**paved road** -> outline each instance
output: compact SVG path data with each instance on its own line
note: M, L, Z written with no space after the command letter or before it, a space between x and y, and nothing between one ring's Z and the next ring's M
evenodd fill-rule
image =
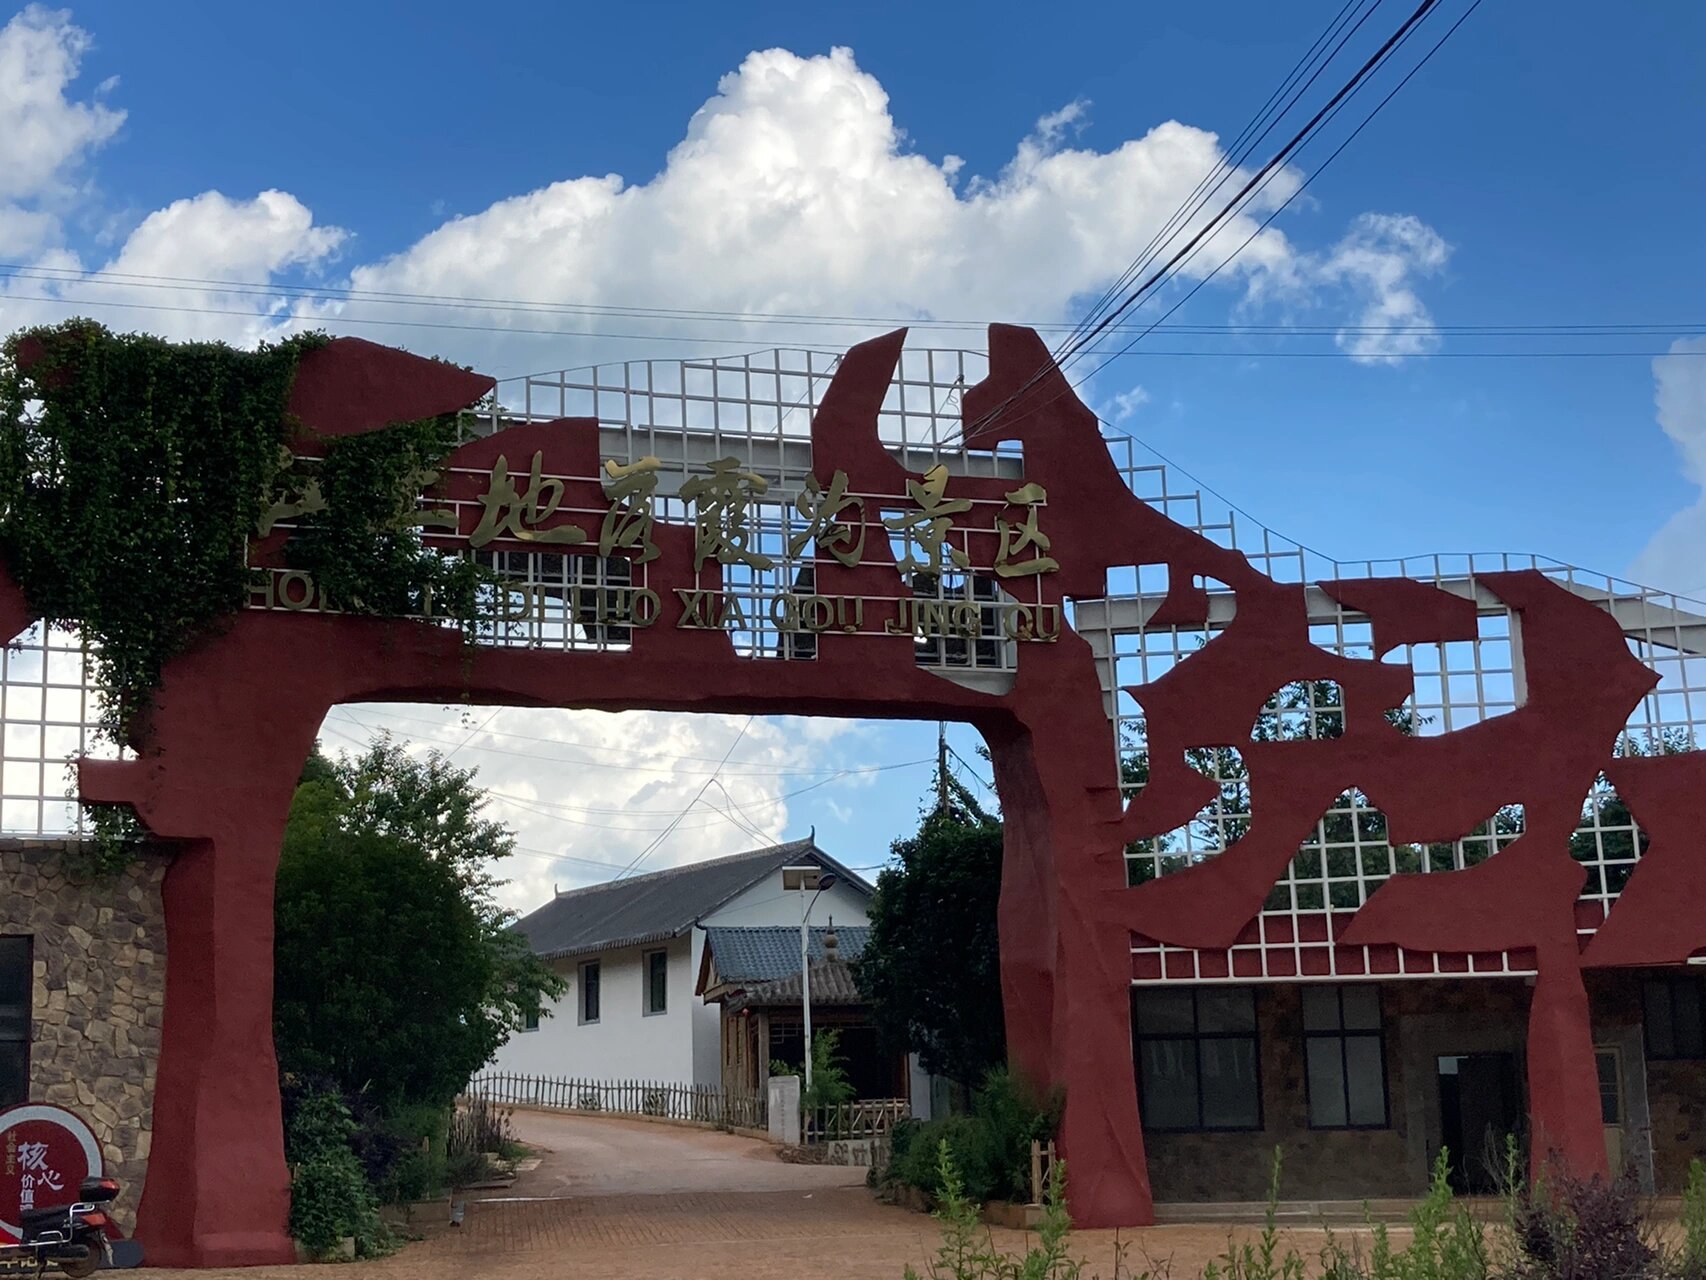
M521 1178L510 1194L536 1196L656 1195L701 1192L739 1193L788 1191L802 1192L835 1187L864 1187L865 1169L836 1166L797 1165L781 1162L770 1144L725 1133L638 1120L625 1120L517 1111L513 1122L518 1138L543 1153L542 1166Z
M899 1280L906 1265L922 1266L940 1239L931 1218L877 1203L863 1185L863 1169L786 1164L761 1140L639 1121L517 1113L518 1136L543 1152L542 1163L509 1189L469 1201L462 1227L424 1226L427 1236L388 1259L342 1267L334 1274L346 1280L756 1280ZM1170 1260L1172 1276L1187 1280L1227 1245L1227 1228L1170 1226L1123 1234L1129 1275L1159 1268L1143 1259ZM199 1272L141 1271L133 1275L184 1280L327 1280L331 1272L318 1266ZM1074 1253L1088 1260L1087 1276L1113 1280L1115 1232L1091 1232L1074 1237ZM1320 1231L1288 1232L1307 1257L1320 1249ZM1022 1242L1017 1232L995 1232L997 1240L1013 1247Z

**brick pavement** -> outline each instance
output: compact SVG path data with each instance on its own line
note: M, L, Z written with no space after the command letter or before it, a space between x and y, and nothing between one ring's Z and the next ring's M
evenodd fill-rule
M198 1272L140 1271L136 1276L188 1280L437 1280L896 1280L908 1264L921 1267L939 1242L937 1224L929 1217L878 1203L861 1184L863 1171L783 1164L765 1143L739 1137L630 1121L551 1116L517 1118L523 1138L544 1151L542 1166L520 1178L514 1188L468 1201L463 1225L422 1224L423 1237L390 1258L346 1266L335 1273L313 1266ZM1162 1270L1149 1260L1170 1261L1177 1280L1195 1280L1203 1263L1226 1248L1229 1227L1163 1226L1121 1234L1136 1272ZM1112 1280L1116 1232L1093 1232L1074 1237L1073 1252L1089 1261L1086 1276ZM1300 1251L1312 1256L1321 1246L1319 1230L1288 1231ZM996 1231L996 1239L1012 1248L1023 1243L1018 1232Z

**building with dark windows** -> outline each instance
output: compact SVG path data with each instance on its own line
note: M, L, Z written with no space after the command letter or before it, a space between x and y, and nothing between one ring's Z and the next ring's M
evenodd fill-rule
M1355 1200L1413 1196L1425 1188L1432 1164L1443 1149L1459 1191L1495 1191L1510 1139L1527 1151L1526 1036L1530 984L1518 976L1469 980L1394 978L1351 982L1167 984L1136 985L1133 995L1134 1052L1154 1194L1159 1203L1261 1199L1266 1193L1271 1148L1284 1148L1283 1193L1292 1198ZM1595 975L1589 982L1605 1141L1610 1167L1627 1170L1647 1193L1679 1191L1691 1159L1706 1154L1706 973Z

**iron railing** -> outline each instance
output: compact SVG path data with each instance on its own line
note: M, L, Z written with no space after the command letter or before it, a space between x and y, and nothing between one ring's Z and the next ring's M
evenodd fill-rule
M639 1116L704 1124L722 1128L763 1129L768 1122L765 1093L729 1090L717 1085L690 1085L665 1081L588 1079L500 1073L486 1073L471 1080L464 1093L504 1105L523 1106L577 1113Z
M870 1099L843 1103L805 1110L802 1116L802 1142L807 1144L854 1139L867 1139L883 1137L912 1113L907 1099Z

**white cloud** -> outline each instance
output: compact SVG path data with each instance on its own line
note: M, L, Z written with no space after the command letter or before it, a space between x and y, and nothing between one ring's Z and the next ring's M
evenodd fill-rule
M69 14L30 4L0 29L0 251L13 257L34 253L56 242L60 234L58 214L75 192L75 178L88 154L113 138L126 116L98 100L110 86L103 84L92 101L73 101L68 95L90 43L89 34L71 23Z
M1657 422L1679 449L1683 474L1694 484L1706 490L1706 339L1684 339L1673 342L1669 354L1653 360ZM1629 574L1637 582L1698 596L1706 592L1706 494L1670 518L1632 563Z
M449 221L395 256L353 270L355 288L478 297L760 312L776 311L1059 320L1112 281L1222 157L1215 134L1170 121L1104 151L1065 144L1088 110L1080 101L1044 116L995 176L967 179L957 156L936 162L909 149L880 84L844 48L813 58L775 49L750 54L696 114L659 174L639 184L614 175L571 177ZM1273 227L1256 234L1257 221L1295 189L1301 176L1288 170L1209 242L1184 270L1188 279L1204 275L1256 233L1222 280L1271 295L1323 270ZM635 345L513 333L444 335L400 330L394 337L499 371L556 367L636 352ZM422 319L420 311L362 303L316 312L329 317ZM1374 268L1347 245L1332 267L1334 284L1360 282ZM473 310L477 323L539 328L543 318ZM863 333L819 328L788 335L838 347ZM753 346L770 345L781 325L755 321L746 332ZM675 355L695 345L685 339L678 348L644 345L642 354ZM1175 245L1200 228L1206 213L1175 234Z
M1364 213L1356 219L1347 235L1327 254L1317 273L1324 282L1344 285L1362 302L1354 324L1364 329L1379 326L1416 326L1429 324L1431 316L1414 288L1417 278L1437 274L1445 265L1452 249L1434 230L1411 215ZM1440 342L1433 334L1410 332L1367 333L1352 329L1336 335L1338 345L1364 363L1394 363L1403 357L1435 350Z
M655 870L740 851L801 834L791 823L792 796L808 787L818 803L865 783L874 775L862 772L816 787L838 769L882 763L853 753L867 735L858 721L754 718L742 735L743 716L521 709L447 708L404 704L335 708L321 732L327 751L360 751L375 729L388 729L420 755L435 747L463 767L477 766L479 782L492 792L487 814L516 830L520 852L500 869L510 881L500 896L507 904L525 910L548 898L553 884L563 888L608 878L644 854L636 870ZM647 848L676 815L691 805L676 832L648 854ZM835 848L856 864L879 850ZM697 805L694 798L714 773L718 779Z
M329 260L348 235L340 228L315 226L310 210L288 193L269 189L250 200L234 200L215 190L181 200L147 216L103 269L116 275L178 277L182 279L232 281L269 280L294 268L315 267ZM58 321L82 310L118 328L146 330L181 340L222 338L245 346L269 335L286 315L286 302L261 291L238 291L210 285L184 285L171 289L139 289L114 277L54 280L13 280L0 294L0 328ZM78 258L63 252L40 259L38 265L80 269ZM60 298L64 303L42 302L43 297Z
M1134 386L1128 390L1113 396L1110 402L1111 420L1116 424L1123 423L1135 415L1139 409L1150 402L1152 398L1149 392L1142 386Z

